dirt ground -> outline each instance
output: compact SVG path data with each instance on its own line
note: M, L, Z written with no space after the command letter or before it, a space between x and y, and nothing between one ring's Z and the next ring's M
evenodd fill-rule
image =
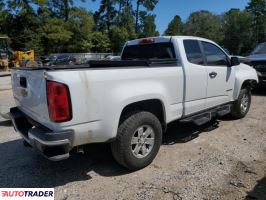
M21 138L14 130L10 122L0 117L0 188L11 187L55 187L56 199L64 200L77 199L150 199L201 199L205 200L222 199L251 199L266 200L266 89L264 88L254 94L251 110L246 118L234 121L228 117L222 120L215 120L208 124L200 127L189 124L172 123L164 137L164 141L156 158L150 166L137 172L130 172L119 166L112 157L108 144L88 145L84 155L76 154L67 160L59 162L51 162L41 157L31 149L23 146ZM13 105L12 93L9 89L0 90L0 108L3 112Z

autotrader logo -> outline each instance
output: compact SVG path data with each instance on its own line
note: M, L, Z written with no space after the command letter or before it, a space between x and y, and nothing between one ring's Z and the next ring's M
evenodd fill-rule
M0 188L0 200L41 200L54 200L54 189L52 188Z

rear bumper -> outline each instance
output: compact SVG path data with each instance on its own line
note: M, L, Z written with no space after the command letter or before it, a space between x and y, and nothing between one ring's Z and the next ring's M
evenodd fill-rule
M63 131L59 132L54 132L47 128L39 124L27 116L16 107L10 109L10 116L14 127L16 131L20 133L20 134L26 142L39 151L42 155L48 159L53 161L57 161L65 159L69 157L69 153L72 148L74 133L72 130Z

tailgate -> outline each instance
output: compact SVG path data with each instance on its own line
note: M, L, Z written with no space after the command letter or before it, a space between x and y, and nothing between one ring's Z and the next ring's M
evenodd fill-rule
M12 70L12 85L15 101L19 109L27 115L35 120L35 121L40 122L44 125L49 122L49 117L47 105L46 90L46 82L44 74L46 70Z

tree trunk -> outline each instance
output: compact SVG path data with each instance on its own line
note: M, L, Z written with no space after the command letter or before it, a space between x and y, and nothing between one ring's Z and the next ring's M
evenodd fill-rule
M119 3L118 17L118 23L121 23L121 16L122 4L122 0L120 0Z
M64 15L65 21L68 21L69 17L69 4L68 0L64 0Z
M139 14L140 0L137 0L136 16L135 17L135 32L138 33L138 28Z
M106 6L107 23L106 22L107 26L108 34L110 32L111 20L111 5L112 7L110 0L106 0L106 4L107 8Z

